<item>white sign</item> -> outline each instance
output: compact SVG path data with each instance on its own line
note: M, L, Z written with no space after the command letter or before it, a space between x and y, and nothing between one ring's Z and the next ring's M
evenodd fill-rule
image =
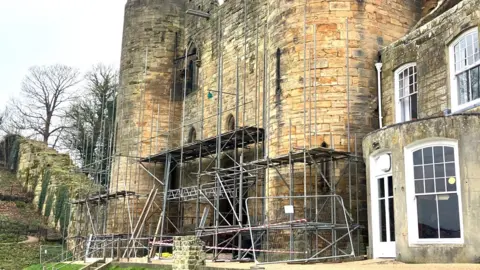
M288 214L292 214L294 213L294 209L293 205L288 205L284 206L285 213Z

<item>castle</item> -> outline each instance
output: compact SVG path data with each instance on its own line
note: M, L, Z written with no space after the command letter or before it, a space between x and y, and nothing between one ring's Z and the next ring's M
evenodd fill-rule
M381 80L375 65L390 57L389 45L429 23L456 3L413 0L292 1L288 0L227 0L222 3L212 0L129 0L126 5L120 72L120 91L117 97L115 147L103 219L86 225L85 232L94 229L97 235L115 235L124 240L123 256L156 252L166 248L173 235L194 234L204 240L215 261L226 253L238 260L249 257L261 262L273 262L333 259L366 254L371 223L367 209L368 178L362 156L369 157L361 139L391 118L386 108L385 121L377 102Z

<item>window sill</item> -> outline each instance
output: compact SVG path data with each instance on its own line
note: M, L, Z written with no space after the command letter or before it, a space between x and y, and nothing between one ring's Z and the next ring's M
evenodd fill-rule
M404 121L398 121L394 124L400 124L412 122L419 120L418 118L412 118L412 119Z
M461 113L477 107L480 106L480 99L476 99L476 100L471 101L461 105L457 106L453 108L452 109L452 114L459 113Z
M462 239L447 239L443 240L415 240L410 242L409 245L411 247L419 247L431 245L440 246L450 246L448 247L455 246L464 246L464 240Z

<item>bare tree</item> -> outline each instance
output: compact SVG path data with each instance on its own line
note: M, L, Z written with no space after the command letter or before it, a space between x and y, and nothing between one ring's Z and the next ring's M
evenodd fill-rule
M91 169L105 169L107 165L107 160L112 148L113 132L115 116L115 111L116 95L118 84L118 72L112 68L99 63L91 69L85 76L85 88L82 97L71 103L65 118L68 127L62 135L62 143L72 150L78 153L83 167L96 167Z
M14 112L15 111L11 106L7 105L4 110L0 113L0 135L4 136L11 135L20 135L21 131L18 127L16 116Z
M55 147L58 141L59 135L66 127L63 121L65 114L65 105L74 99L71 89L80 82L78 69L63 65L54 65L52 66L35 66L30 68L28 74L23 81L21 91L21 98L11 102L16 115L15 120L16 127L20 130L40 136L44 143L48 144L51 137L56 136L52 146Z

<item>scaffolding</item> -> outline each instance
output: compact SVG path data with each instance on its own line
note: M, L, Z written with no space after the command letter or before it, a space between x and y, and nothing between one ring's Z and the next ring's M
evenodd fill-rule
M117 127L112 134L101 134L104 138L108 136L109 155L82 167L82 171L94 179L109 179L105 183L95 180L100 186L96 193L71 202L77 207L77 224L72 238L79 249L78 258L100 257L129 258L146 256L150 259L162 259L162 252L171 248L175 235L194 234L205 242L205 247L213 261L233 261L254 260L257 264L283 262L308 262L357 256L363 253L364 224L361 218L361 200L365 199L362 188L363 160L357 144L357 133L351 136L350 127L349 89L347 89L348 116L346 132L338 133L328 132L323 134L317 131L317 107L318 99L316 78L316 30L313 24L314 45L312 50L307 50L307 25L305 19L304 25L303 146L299 147L292 137L292 119L289 119L288 153L276 154L271 149L270 99L272 90L270 86L266 21L262 27L256 20L253 28L256 36L255 65L255 90L253 101L247 101L247 34L247 7L245 3L245 38L242 58L237 57L236 70L236 88L234 92L223 91L223 76L222 26L219 19L218 29L217 90L206 89L203 80L199 85L201 98L200 113L196 120L186 119L187 69L192 43L188 44L180 57L176 52L172 64L185 67L182 90L182 115L175 115L178 72L174 69L173 81L168 108L160 108L160 100L154 101L150 112L141 106L138 112L138 123L144 122L145 113L155 115L148 124L136 126L133 120L126 129L139 131L134 145L129 145L126 154L114 150L118 142ZM121 233L109 233L109 216L116 220L117 210L127 222L127 230ZM218 94L215 114L204 116L205 94L212 91ZM119 184L119 157L129 164L122 172L125 179L135 180L137 187L127 183ZM216 135L204 138L206 119L216 119ZM147 174L151 182L151 191L138 193L141 174ZM185 141L186 129L195 125L200 127L198 140ZM123 119L126 93L120 92L116 115ZM223 128L223 118L230 112L234 112L234 120L242 119L242 123L235 121L232 127ZM168 128L163 131L159 125L160 111L168 109ZM264 30L263 61L263 78L261 78L259 33ZM246 122L247 105L253 103L254 121ZM236 99L233 107L224 109L224 95ZM147 84L143 82L139 102L143 107ZM167 138L166 147L160 152L159 138ZM147 62L149 50L146 48L144 77L148 74ZM151 137L145 140L142 136L149 127ZM146 141L150 150L142 149ZM180 119L179 127L175 127L176 119ZM347 52L346 62L347 72L349 67ZM341 149L335 148L346 140ZM307 76L307 69L315 72ZM116 177L111 170L117 170ZM125 210L119 211L119 205ZM348 35L346 46L348 52Z

